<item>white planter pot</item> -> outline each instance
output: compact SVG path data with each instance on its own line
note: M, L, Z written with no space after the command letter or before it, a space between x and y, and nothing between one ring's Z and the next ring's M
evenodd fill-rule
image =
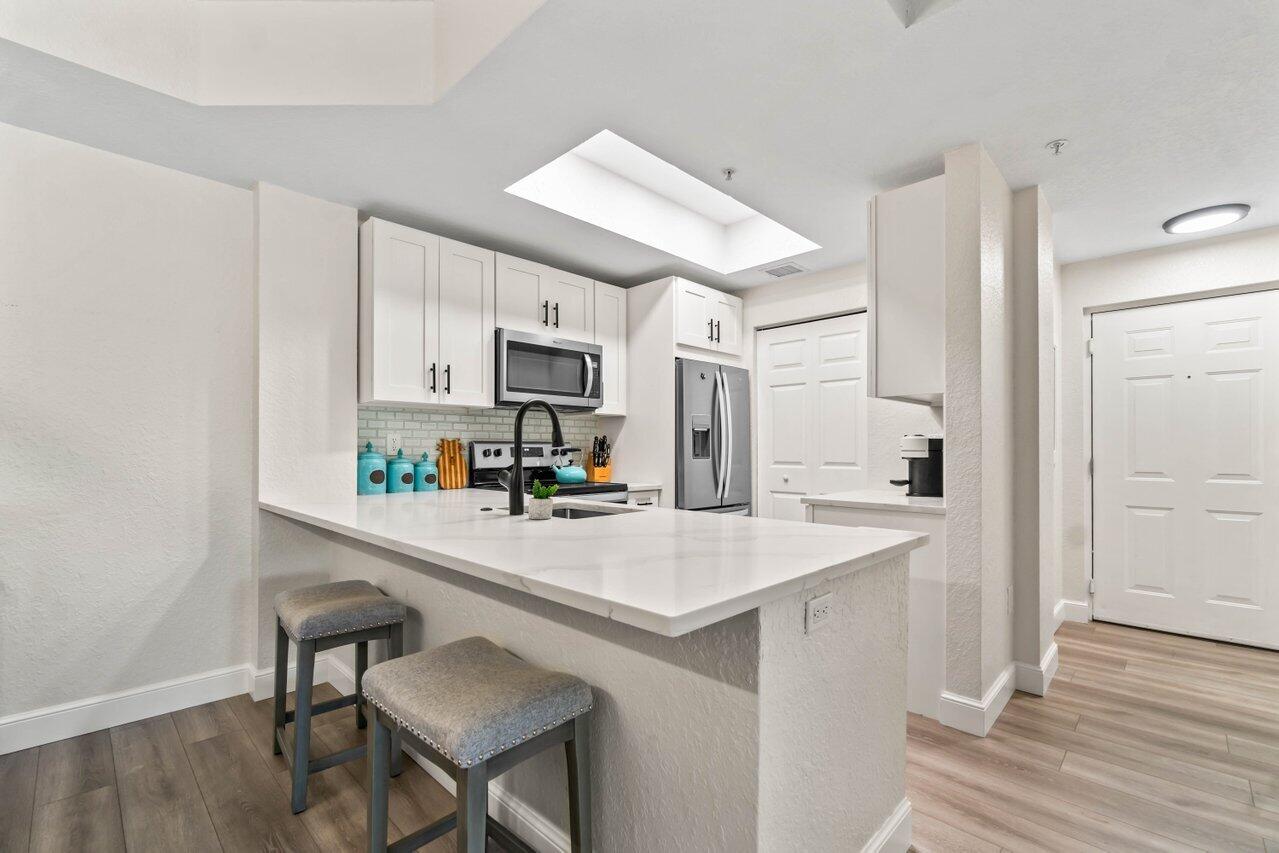
M530 499L528 509L528 516L530 520L546 520L551 518L553 501L547 497L543 499Z

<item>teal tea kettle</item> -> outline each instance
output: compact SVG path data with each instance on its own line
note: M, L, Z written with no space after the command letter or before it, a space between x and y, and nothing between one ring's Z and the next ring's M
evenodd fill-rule
M434 491L439 489L438 467L435 462L431 461L428 452L423 452L421 460L414 464L414 491Z
M386 458L381 454L373 451L372 442L367 442L364 451L358 455L357 466L357 495L383 494L387 491L386 474Z
M414 467L412 461L405 458L402 447L388 463L387 488L388 493L410 492L414 490Z

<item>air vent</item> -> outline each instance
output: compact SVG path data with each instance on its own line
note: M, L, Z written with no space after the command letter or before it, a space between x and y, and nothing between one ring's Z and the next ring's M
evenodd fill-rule
M785 263L773 267L765 268L762 271L775 277L785 277L806 271L795 263Z

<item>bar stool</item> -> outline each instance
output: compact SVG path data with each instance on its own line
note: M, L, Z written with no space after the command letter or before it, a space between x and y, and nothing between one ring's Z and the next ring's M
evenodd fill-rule
M489 835L506 849L523 852L533 850L508 829L487 814L488 781L545 749L564 744L567 756L571 844L573 853L589 853L591 846L589 728L593 700L591 687L575 676L531 666L483 637L473 637L375 665L368 671L362 688L374 720L368 734L370 784L368 821L369 851L414 850L456 828L458 853L483 853ZM396 734L456 780L457 811L387 846L388 818L389 750Z
M387 596L367 581L344 581L300 588L279 593L274 600L277 623L274 693L274 753L283 755L292 773L292 811L296 814L306 809L308 775L365 756L365 744L317 759L310 759L311 718L355 704L358 729L368 726L360 690L368 663L368 642L379 639L386 640L387 659L401 657L405 606ZM356 643L356 693L311 705L316 653ZM286 711L288 652L289 639L297 644L296 711ZM397 739L392 771L398 776L401 766ZM292 742L287 735L286 725L295 722Z

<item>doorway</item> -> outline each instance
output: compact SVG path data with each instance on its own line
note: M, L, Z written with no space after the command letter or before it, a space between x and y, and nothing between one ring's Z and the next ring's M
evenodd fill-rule
M1100 620L1279 649L1279 467L1279 291L1271 290L1093 314L1094 617Z
M859 313L757 331L756 338L756 421L759 435L757 456L758 486L757 516L803 521L802 496L863 488L867 486L866 314Z

